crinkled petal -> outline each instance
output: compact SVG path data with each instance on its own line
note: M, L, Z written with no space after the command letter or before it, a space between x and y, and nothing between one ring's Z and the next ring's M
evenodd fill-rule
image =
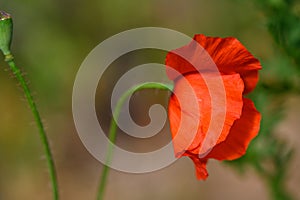
M251 140L256 137L258 133L260 128L260 124L261 116L259 112L256 109L252 101L248 99L244 98L244 104L241 118L235 121L225 141L220 143L212 149L212 151L205 158L214 158L220 160L231 160L236 159L244 155L246 151Z
M179 157L186 151L191 154L200 154L204 153L215 146L217 144L225 140L235 120L239 119L241 115L243 106L242 95L244 86L242 80L238 74L228 75L204 74L205 79L199 74L190 74L177 80L175 84L174 93L171 97L169 103L169 115L170 125L175 153L175 155ZM216 84L219 80L221 84ZM215 101L211 101L213 97Z
M245 87L244 94L251 92L255 87L258 81L258 72L261 68L261 64L236 38L230 37L225 38L213 37L207 37L201 34L199 34L194 36L194 40L190 44L170 52L166 55L166 65L174 69L183 75L190 73L206 72L215 70L211 60L213 60L216 65L218 70L223 74L230 74L239 73L244 82ZM170 79L175 80L179 75L173 71L167 68L167 74Z

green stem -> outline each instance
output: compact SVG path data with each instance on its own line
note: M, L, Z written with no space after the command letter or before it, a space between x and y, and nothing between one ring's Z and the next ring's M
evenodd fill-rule
M29 88L24 78L21 73L20 69L17 67L11 54L7 54L6 56L5 54L5 60L8 64L11 70L20 84L25 94L25 96L28 102L30 109L34 116L34 118L39 130L39 135L41 139L42 145L43 145L50 174L51 181L53 193L53 198L54 200L58 200L59 199L58 188L56 173L53 157L50 148L49 144L43 124L39 113L36 105L34 101Z
M122 107L125 101L134 93L140 90L145 89L155 89L168 90L172 92L174 86L170 85L166 85L161 83L149 82L148 83L144 83L140 85L135 86L131 88L122 95L118 101L114 111L110 126L109 133L109 140L112 142L109 142L106 160L105 164L103 167L102 171L102 175L100 181L98 192L97 200L103 200L104 196L105 189L107 181L107 177L109 172L109 167L112 157L113 146L115 142L117 133L117 125L116 120L118 120L120 113Z

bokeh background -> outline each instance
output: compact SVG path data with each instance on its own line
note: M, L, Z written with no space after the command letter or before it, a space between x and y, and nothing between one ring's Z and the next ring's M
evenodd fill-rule
M81 1L77 0L31 0L25 1L16 0L0 2L0 9L13 15L14 25L14 34L12 49L17 63L23 70L33 92L47 129L57 169L61 199L71 200L95 199L100 175L103 165L93 158L84 147L76 132L72 116L72 89L74 80L81 63L90 51L103 40L122 31L137 27L152 26L170 28L192 36L197 33L220 37L232 36L238 38L263 64L259 86L250 97L255 101L258 108L263 114L263 119L261 133L251 145L246 156L234 162L220 163L212 160L208 166L210 176L206 182L197 182L194 172L194 166L188 158L183 158L168 167L156 172L137 175L111 171L105 197L110 200L129 199L133 200L146 199L170 199L174 200L191 199L300 199L299 187L300 183L299 123L300 109L300 67L299 63L300 35L300 2L289 0L194 0L186 1L148 0L144 1L100 0ZM51 189L43 151L33 119L19 87L5 63L0 61L0 200L29 199L34 200L51 199ZM151 62L164 63L165 51L143 50L125 55L112 64L99 84L96 100L100 123L107 129L111 118L110 97L113 86L121 75L136 65ZM133 96L131 100L132 117L141 125L149 123L148 109L151 104L158 103L167 106L169 92L143 91ZM147 151L157 148L170 140L167 123L165 127L156 137L145 141L130 138L120 131L117 144L132 150Z

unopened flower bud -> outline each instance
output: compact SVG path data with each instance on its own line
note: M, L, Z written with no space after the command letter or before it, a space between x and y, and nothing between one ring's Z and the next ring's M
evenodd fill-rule
M5 56L10 55L10 47L12 36L13 29L13 25L11 16L7 13L3 11L0 11L0 49L3 53Z

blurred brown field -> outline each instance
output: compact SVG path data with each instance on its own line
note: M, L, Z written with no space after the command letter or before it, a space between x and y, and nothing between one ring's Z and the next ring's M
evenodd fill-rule
M25 1L16 0L1 2L1 9L13 15L14 25L14 36L12 47L18 65L27 72L26 79L30 80L30 85L46 126L57 168L61 199L71 200L95 199L100 175L103 165L91 156L81 142L76 131L72 115L72 88L77 71L87 54L97 45L105 39L122 31L134 28L150 26L174 29L192 37L196 33L222 37L231 36L238 38L262 63L272 60L278 50L265 26L265 18L254 2L231 0L201 0L179 1L155 0L150 1L94 0L89 1L69 0L46 0L42 1L34 0ZM129 199L133 200L162 199L180 200L185 199L271 199L268 190L262 178L249 166L243 174L227 164L211 161L208 166L210 176L206 182L197 181L194 172L194 166L188 158L182 158L170 166L156 172L144 174L129 174L112 170L109 177L106 198L110 200ZM51 199L51 188L42 147L32 116L24 99L21 88L17 85L6 64L1 60L0 84L0 200L30 199L32 200ZM138 64L153 62L163 63L166 52L145 50L123 58L113 64L99 84L96 101L97 112L106 117L98 119L107 130L111 116L109 108L111 91L115 82L120 75ZM296 199L300 199L298 187L300 183L300 174L298 170L300 164L299 143L300 139L299 130L300 97L292 94L286 101L285 118L277 125L276 132L279 138L286 140L290 146L295 148L295 154L289 166L287 188ZM146 124L148 120L148 107L153 102L167 106L168 92L141 92L133 97L131 104L133 117L139 124ZM170 140L167 123L159 136L146 144L133 140L121 133L117 145L142 151L154 149Z

